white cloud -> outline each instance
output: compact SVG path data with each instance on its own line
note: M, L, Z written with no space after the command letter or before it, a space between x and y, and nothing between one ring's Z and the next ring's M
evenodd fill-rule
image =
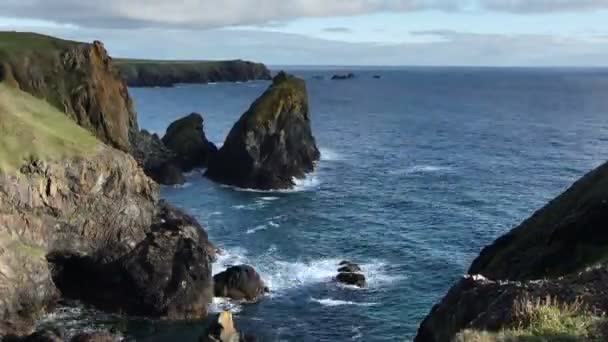
M608 0L220 0L184 0L180 1L166 0L38 0L1 0L0 5L0 12L3 16L46 20L61 23L75 24L85 27L123 28L128 27L157 26L188 28L211 28L248 25L262 25L272 22L283 22L297 18L310 17L345 16L379 12L395 12L416 11L432 9L447 11L467 10L473 8L485 8L489 10L522 13L608 9Z

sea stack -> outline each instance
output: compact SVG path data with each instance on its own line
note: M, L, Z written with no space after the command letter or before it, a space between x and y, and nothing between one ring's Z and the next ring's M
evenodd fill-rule
M244 188L251 188L264 190L293 188L295 179L303 178L305 174L314 171L315 162L321 157L312 134L307 92L304 80L281 72L273 79L272 84L261 97L257 99L232 128L224 144L209 166L206 176L215 181Z

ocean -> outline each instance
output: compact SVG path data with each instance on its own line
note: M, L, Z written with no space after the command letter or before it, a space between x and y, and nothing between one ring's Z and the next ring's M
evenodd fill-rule
M186 185L162 188L163 197L197 217L208 232L211 240L225 252L214 265L215 274L230 265L245 263L256 267L271 289L271 295L256 305L215 300L211 311L232 310L241 329L258 336L259 341L410 341L423 318L467 268L482 248L532 214L584 174L608 158L608 69L442 68L355 68L291 68L287 70L306 79L311 106L313 131L322 155L315 172L299 182L294 190L262 192L223 186L205 179L200 170L188 174ZM207 138L220 145L236 120L267 87L269 82L258 82L197 85L181 85L174 88L131 88L141 127L162 135L173 120L195 111L204 115ZM159 322L104 315L85 307L63 308L47 317L45 322L74 327L113 327L140 341L195 341L201 333L200 322ZM365 290L342 286L332 281L339 262L347 259L361 264L370 284ZM356 79L331 82L331 74L354 71Z

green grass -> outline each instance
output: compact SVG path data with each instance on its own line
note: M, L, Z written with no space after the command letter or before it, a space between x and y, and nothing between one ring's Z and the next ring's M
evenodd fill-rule
M0 170L9 171L17 169L26 162L33 159L48 160L56 160L68 157L85 154L94 151L98 143L95 137L85 129L80 127L63 113L46 102L21 91L0 83Z
M79 43L34 33L24 32L2 31L4 32L0 32L0 51L7 52L12 52L30 50L40 51L62 49Z
M543 300L536 300L524 299L515 304L515 321L511 327L497 333L483 332L472 330L467 330L459 334L454 341L461 342L546 342L603 341L605 340L597 336L598 327L605 322L605 318L596 315L584 309L580 302L569 304L559 303L549 297Z

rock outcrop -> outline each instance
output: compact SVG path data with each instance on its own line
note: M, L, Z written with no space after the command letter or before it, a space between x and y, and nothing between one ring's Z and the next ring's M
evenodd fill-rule
M416 338L417 342L436 342L449 341L458 333L466 329L496 331L512 327L515 304L526 298L549 298L560 303L572 303L579 299L590 312L600 314L608 310L608 298L604 287L608 279L608 266L606 262L608 239L605 228L608 221L608 162L580 179L573 186L519 226L484 249L471 266L469 273L478 275L466 277L453 286L441 302L435 306L421 325Z
M0 81L45 100L66 114L81 126L92 132L102 141L124 151L130 151L129 135L137 131L137 120L132 101L128 93L127 86L114 66L102 43L97 41L92 44L78 43L30 33L0 32Z
M211 260L215 253L204 232L193 218L159 200L158 187L141 170L133 158L114 149L100 145L93 155L52 162L34 161L21 168L19 173L0 173L0 280L0 330L4 333L23 333L40 313L54 304L60 295L79 299L107 310L155 317L178 318L204 317L212 295Z
M261 277L252 266L245 265L241 265L237 266L232 266L225 271L215 275L213 278L214 282L214 293L216 297L223 297L238 300L242 300L253 301L258 299L265 294L269 292L269 288L265 284Z
M338 271L338 275L336 276L336 280L341 283L348 285L356 286L362 288L367 286L367 282L361 268L358 264L353 263L349 261L342 261L339 265Z
M207 140L204 132L203 119L201 115L197 113L193 113L171 123L167 129L162 141L166 147L175 153L175 162L180 166L183 171L190 171L195 168L201 168L206 167L211 159L217 152L217 147L211 142Z
M132 150L132 154L138 163L144 170L146 174L160 184L171 185L176 185L185 183L185 178L180 167L176 162L177 155L164 144L157 134L152 134L145 130L142 131L131 136Z
M170 87L180 83L199 83L222 82L242 82L254 80L271 80L271 75L270 70L263 64L240 60L226 61L164 61L120 59L115 62L126 81L129 86L138 87Z
M306 173L313 171L316 161L321 157L311 130L310 116L305 81L281 72L273 79L273 83L265 93L252 104L248 111L244 113L232 129L222 147L209 166L206 176L215 181L244 188L269 189L282 189L294 187L294 178L303 178Z

